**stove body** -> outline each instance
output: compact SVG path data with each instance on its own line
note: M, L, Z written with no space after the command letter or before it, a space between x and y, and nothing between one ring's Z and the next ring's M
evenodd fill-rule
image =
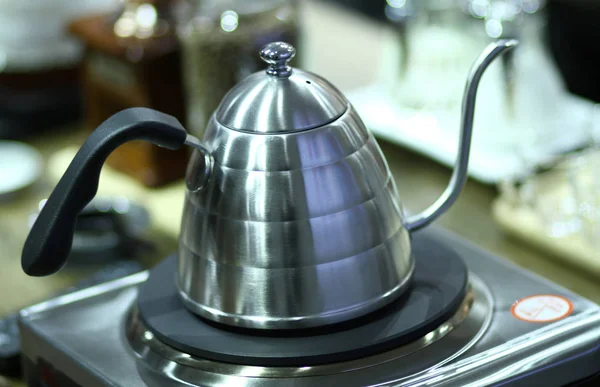
M148 272L141 273L42 303L22 311L20 324L25 377L29 386L168 386L249 386L253 387L290 386L298 387L323 385L340 386L479 386L496 385L527 386L598 385L600 370L600 306L489 253L446 231L434 227L420 232L450 245L462 258L468 267L471 284L470 293L474 300L456 326L448 323L413 343L387 352L341 363L299 367L268 367L240 365L200 359L175 350L161 343L140 325L131 328L134 317L131 312L138 293L138 286L148 278ZM573 306L566 317L547 322L529 322L516 317L512 308L516 301L530 296L550 294L566 299Z

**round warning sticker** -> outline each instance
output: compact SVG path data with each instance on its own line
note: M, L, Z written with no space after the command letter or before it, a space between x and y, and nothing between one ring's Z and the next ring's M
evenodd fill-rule
M566 298L561 296L545 294L535 295L523 298L515 302L511 308L511 312L514 317L520 320L528 322L537 322L541 323L557 321L570 315L573 310L573 304Z

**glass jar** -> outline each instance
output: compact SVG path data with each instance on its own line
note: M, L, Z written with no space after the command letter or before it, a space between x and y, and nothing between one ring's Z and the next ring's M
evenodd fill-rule
M458 0L387 0L386 17L396 25L399 47L399 71L397 79L393 86L396 99L404 108L427 111L432 113L454 108L460 105L465 78L473 61L484 46L483 40L473 38L471 21L462 11Z
M181 3L178 10L179 22L178 35L182 45L182 57L187 109L188 113L187 122L188 130L198 136L202 135L206 124L225 94L237 83L252 73L266 67L257 54L261 47L270 42L282 40L298 47L298 15L296 1L284 0L188 0Z

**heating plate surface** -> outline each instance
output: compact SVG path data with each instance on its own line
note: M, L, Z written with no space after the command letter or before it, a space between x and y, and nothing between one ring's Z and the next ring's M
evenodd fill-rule
M140 324L125 333L126 322L135 303L139 284L146 280L148 273L139 274L46 302L24 310L21 317L22 343L28 380L35 382L39 375L42 362L58 373L67 375L78 386L180 386L194 384L202 385L293 386L335 385L354 386L375 385L414 386L418 385L451 386L472 384L480 386L507 383L514 386L547 385L562 385L598 373L600 366L600 312L597 305L563 288L484 251L444 230L430 228L414 235L414 239L431 238L451 246L464 260L469 270L474 301L465 320L433 342L425 340L428 335L410 344L379 354L352 361L305 367L275 367L243 366L193 357L163 344ZM532 323L517 319L511 313L511 307L518 299L537 294L554 294L568 299L573 305L573 312L564 319L546 323Z

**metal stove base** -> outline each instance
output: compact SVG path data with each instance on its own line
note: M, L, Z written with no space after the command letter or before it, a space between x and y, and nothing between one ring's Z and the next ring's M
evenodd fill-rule
M484 333L490 323L492 300L483 283L476 278L472 280L472 286L460 308L451 319L420 339L390 351L356 360L320 365L300 367L263 367L232 364L197 358L173 349L156 338L138 318L134 309L129 315L126 325L126 338L139 359L143 370L144 379L150 384L157 376L168 375L170 379L190 384L227 386L242 385L253 387L283 386L292 385L296 387L339 384L344 386L381 384L389 385L392 378L403 379L405 375L414 375L440 366L459 356L477 342Z
M454 327L451 323L443 333L439 330L413 344L385 353L351 362L290 369L239 366L196 359L161 346L140 324L129 324L136 329L125 330L137 293L137 285L146 279L147 273L142 273L43 303L21 311L21 335L26 379L29 385L67 386L188 386L193 385L216 386L342 386L476 386L499 385L524 386L562 386L591 377L600 372L600 307L569 291L500 259L439 228L423 231L452 245L464 259L471 273L474 301L463 321ZM555 294L568 298L574 306L570 316L552 323L530 323L516 319L509 310L516 300L535 294Z

